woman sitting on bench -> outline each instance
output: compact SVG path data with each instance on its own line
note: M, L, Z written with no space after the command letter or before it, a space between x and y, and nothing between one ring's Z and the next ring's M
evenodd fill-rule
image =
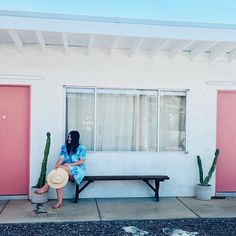
M86 169L85 163L86 155L86 147L83 145L79 143L80 137L80 135L78 131L71 131L68 135L67 139L66 144L61 147L60 157L57 162L54 168L57 169L57 168L61 168L65 170L68 174L70 180L74 181L78 184L80 184L85 175ZM60 188L53 187L56 188L57 196L57 202L53 207L53 209L56 209L62 206L63 199L64 187L58 187ZM44 186L41 188L35 191L35 193L40 194L49 191L50 186L50 183L46 182Z

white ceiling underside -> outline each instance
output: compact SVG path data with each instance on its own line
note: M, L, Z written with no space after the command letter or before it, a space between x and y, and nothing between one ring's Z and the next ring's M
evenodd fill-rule
M85 21L75 20L31 17L5 16L0 14L0 46L11 45L15 47L19 52L24 53L26 47L36 46L40 49L42 53L46 53L49 46L58 46L63 48L65 53L69 53L69 49L74 47L85 48L89 56L95 49L103 49L107 51L107 56L112 56L117 49L127 50L129 57L135 57L138 53L143 52L151 58L153 58L162 53L172 59L182 54L186 56L191 60L197 60L204 57L207 60L221 60L230 62L236 59L236 29L211 28L184 26L172 26L153 24L152 25L143 23L136 24L131 22L100 22L96 20Z

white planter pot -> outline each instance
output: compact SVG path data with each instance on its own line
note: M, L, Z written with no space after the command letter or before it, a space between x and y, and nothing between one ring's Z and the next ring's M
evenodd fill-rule
M36 194L34 191L38 189L35 187L31 187L31 202L34 203L38 203L36 204L43 203L44 203L48 201L48 192L47 192L40 194Z
M211 200L212 192L212 187L211 185L207 186L196 185L195 188L195 193L196 199L201 200Z

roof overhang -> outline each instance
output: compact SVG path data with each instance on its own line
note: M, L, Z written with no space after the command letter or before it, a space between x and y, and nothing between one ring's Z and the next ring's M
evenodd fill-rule
M48 45L63 46L68 53L68 47L85 47L90 51L94 48L108 49L111 53L116 49L124 49L129 50L131 56L140 51L148 51L150 56L153 57L157 54L163 51L171 58L183 53L187 54L190 59L195 59L204 54L208 60L215 60L222 59L230 62L236 58L236 25L209 24L185 22L175 22L127 19L117 18L94 17L50 14L36 13L0 11L0 44L10 43L15 44L20 51L24 51L24 46L38 44L44 53Z

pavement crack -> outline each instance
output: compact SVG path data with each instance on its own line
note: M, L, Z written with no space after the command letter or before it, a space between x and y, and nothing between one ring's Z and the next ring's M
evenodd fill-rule
M97 198L95 198L95 201L98 213L100 221L102 220L102 219L99 207L98 206Z
M6 203L0 212L1 215L2 213L6 207L9 202L9 200L7 200Z
M179 199L181 198L176 197L177 201L178 200L187 208L199 218L200 218L202 217L195 212L187 205L181 200Z

